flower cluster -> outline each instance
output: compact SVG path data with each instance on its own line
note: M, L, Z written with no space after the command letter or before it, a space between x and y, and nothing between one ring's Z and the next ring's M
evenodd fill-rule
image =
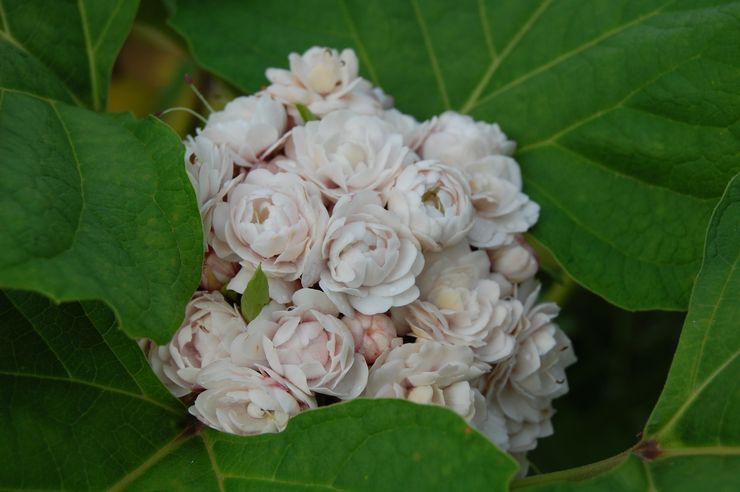
M537 258L522 236L538 219L539 207L523 193L519 166L512 156L516 146L497 126L449 111L422 123L394 109L392 99L359 75L356 53L315 47L302 55L290 54L290 69L268 69L269 86L255 95L237 98L209 116L206 125L186 140L185 164L197 194L204 230L204 261L200 288L188 306L185 322L168 345L142 344L156 373L176 397L194 393L190 413L209 426L239 435L281 431L292 415L328 402L364 397L399 398L449 407L514 456L522 456L551 432L552 400L568 391L564 369L575 360L569 340L553 321L559 309L552 303L538 303ZM254 320L245 320L235 300L258 270L266 276L270 300Z

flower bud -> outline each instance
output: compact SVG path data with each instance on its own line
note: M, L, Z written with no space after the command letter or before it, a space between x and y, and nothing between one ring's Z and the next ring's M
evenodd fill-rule
M383 314L369 315L364 315L360 313L356 313L353 317L347 317L343 318L344 323L350 328L355 342L355 351L363 355L368 364L372 364L384 351L401 343L401 339L397 337L395 326L390 318Z

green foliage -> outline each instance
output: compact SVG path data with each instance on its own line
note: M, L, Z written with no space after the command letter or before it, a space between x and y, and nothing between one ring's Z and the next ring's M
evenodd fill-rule
M317 45L355 48L366 76L394 96L400 109L424 118L451 108L472 114L475 118L497 122L521 145L517 156L525 176L525 189L542 207L541 220L533 233L580 283L626 309L685 309L701 260L702 240L709 216L729 179L740 169L740 72L739 3L730 1L603 0L541 1L463 1L452 6L442 1L245 2L230 0L216 9L197 1L180 1L171 23L188 40L195 57L206 67L250 93L263 85L265 67L287 65L286 54Z
M262 270L261 265L258 265L257 269L249 281L245 289L241 298L240 305L242 315L245 319L248 322L256 318L264 307L270 302L268 282L267 278Z
M689 310L666 386L645 429L643 441L631 450L604 462L577 469L522 480L523 490L541 491L574 490L660 490L683 491L706 490L730 491L737 489L737 471L740 464L740 393L738 357L740 353L740 340L737 328L737 294L740 289L740 174L729 184L711 219L706 242L704 261L693 291Z
M264 85L263 68L287 65L286 54L316 45L356 48L366 77L396 97L399 108L421 118L452 108L498 123L517 141L527 192L543 206L535 236L579 282L610 301L629 309L690 309L666 386L637 446L602 462L513 482L511 487L532 490L732 490L740 460L740 393L738 389L738 254L740 250L740 177L724 187L740 168L740 20L740 3L727 0L569 0L465 0L454 5L437 0L359 2L348 0L280 3L227 1L215 6L191 0L168 4L173 26L184 35L200 63L248 93ZM282 434L242 438L202 428L158 381L132 337L147 336L163 344L178 326L200 273L202 237L195 197L182 165L183 149L175 134L157 120L92 112L105 109L112 64L133 22L136 0L59 2L1 0L0 17L0 288L0 333L1 443L0 489L263 490L506 490L517 468L514 462L448 410L398 401L358 400L300 414ZM268 301L265 275L258 268L242 298L242 313L252 320ZM707 229L703 266L695 283Z
M302 119L306 122L311 121L315 121L319 119L305 104L299 103L295 105Z
M132 25L138 6L138 0L80 0L76 2L32 0L3 0L0 4L0 63L3 67L0 77L0 86L89 107L95 110L105 110L109 81L114 61Z
M55 300L102 299L115 311L122 329L131 336L150 337L164 344L181 323L185 306L198 282L202 250L199 216L193 191L183 167L183 148L178 138L167 126L151 117L137 122L128 115L103 115L58 101L84 101L93 108L104 104L112 63L132 21L137 4L123 0L107 9L103 2L80 2L76 5L60 2L5 2L2 9L4 33L0 40L0 56L7 56L10 71L3 69L0 81L0 221L4 225L0 241L0 287L41 292ZM83 49L80 29L94 20L96 25L85 27L95 42L90 50Z
M15 466L0 467L0 489L16 489L207 490L236 487L278 488L292 485L303 490L387 490L394 487L409 490L443 490L453 483L464 483L473 490L503 491L516 469L514 461L465 424L461 418L445 409L393 400L359 400L304 413L293 419L282 434L243 438L203 429L158 382L138 346L115 328L115 320L100 303L72 303L55 306L36 294L14 292L0 295L0 383L5 399L14 404L0 406L4 424L0 430L0 459Z

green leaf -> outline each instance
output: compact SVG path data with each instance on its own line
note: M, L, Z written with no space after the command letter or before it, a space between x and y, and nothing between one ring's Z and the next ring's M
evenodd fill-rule
M740 170L740 64L740 2L727 0L575 0L560 2L549 0L462 1L453 7L441 0L380 1L274 2L224 1L217 9L195 0L180 1L170 24L187 39L199 63L249 93L265 84L264 68L287 66L287 55L315 45L355 48L366 76L395 97L399 109L424 118L450 108L469 113L479 119L496 122L521 145L517 157L523 168L526 192L542 206L541 219L533 234L551 251L576 280L616 304L629 309L685 309L701 261L702 239L711 213L729 179Z
M100 115L87 110L5 89L0 92L0 236L0 287L40 292L57 301L96 299L104 301L114 310L122 328L130 336L151 338L165 344L181 323L187 302L198 284L202 252L200 219L193 190L183 167L183 146L175 134L164 124L152 117L137 122L129 115Z
M393 400L357 400L303 413L291 420L286 432L245 438L206 430L189 417L184 406L168 394L149 369L141 350L118 330L109 311L99 303L73 303L56 306L35 294L12 292L0 296L0 388L4 397L0 409L4 424L0 429L0 459L13 465L0 467L0 489L146 490L225 490L253 488L259 490L448 490L452 485L467 490L504 491L516 470L515 463L448 409Z
M40 0L1 0L0 5L0 65L4 66L0 74L0 86L89 107L95 110L105 110L109 81L115 59L132 25L138 6L138 0L98 0L56 1L52 2Z
M704 261L693 292L688 314L665 388L645 430L646 438L657 440L662 447L710 447L719 453L724 450L740 454L740 332L737 325L740 314L740 174L730 182L722 199L713 214L707 236Z
M516 484L528 491L587 490L660 490L681 491L710 490L735 490L737 486L737 471L740 466L740 362L740 333L738 329L740 276L740 174L729 184L711 219L707 235L703 264L692 294L689 311L665 388L645 429L643 441L631 450L604 462L576 469L528 478Z
M270 302L269 289L267 278L263 272L259 264L248 283L241 298L240 305L242 315L248 323L256 318L264 307Z
M305 104L297 103L295 106L304 122L315 121L319 119Z

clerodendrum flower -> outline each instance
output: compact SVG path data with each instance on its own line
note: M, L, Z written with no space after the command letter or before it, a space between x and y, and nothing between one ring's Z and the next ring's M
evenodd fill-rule
M157 375L175 396L182 396L191 392L197 388L197 378L202 368L216 361L230 358L230 346L235 337L246 330L246 325L240 313L223 299L222 295L217 292L210 293L196 293L187 308L185 321L175 334L169 344L159 347L150 342L146 348L149 360Z
M325 234L329 215L315 186L294 174L286 173L274 174L264 169L254 169L246 177L243 182L235 186L229 193L226 202L219 203L214 212L214 227L215 237L212 244L217 254L223 258L248 263L255 267L261 264L263 270L270 275L288 280L301 280L305 286L311 285L317 281L320 270L320 243Z
M520 168L512 156L516 146L497 126L450 111L422 122L393 108L393 98L359 76L356 53L317 47L290 55L290 69L268 69L269 85L255 96L239 97L208 117L207 125L186 140L186 168L196 193L204 227L204 257L200 290L188 305L187 318L170 343L160 348L146 340L142 345L156 373L175 395L196 394L190 412L208 426L238 435L282 431L292 415L317 406L316 394L337 398L388 397L445 406L455 411L526 466L526 453L551 432L552 400L568 391L565 368L575 360L569 339L553 321L559 309L553 303L538 303L537 258L522 236L538 220L539 206L523 193ZM246 324L238 306L251 306L264 305L254 320L251 308L243 314L252 320ZM266 280L269 298L253 290ZM259 267L267 279L254 277Z
M306 393L315 392L335 396L344 399L356 398L366 386L368 370L364 357L356 352L353 335L345 323L338 318L339 313L333 303L320 290L302 289L295 293L292 300L294 307L289 310L274 312L271 319L256 320L249 324L248 331L235 339L231 349L233 361L239 364L256 367L260 365L267 366Z
M364 396L379 398L399 398L421 403L430 403L448 407L476 425L481 425L486 415L484 399L478 390L473 387L470 382L487 371L490 367L476 360L472 352L468 347L447 345L434 341L421 341L414 343L407 343L385 352L377 359L371 370Z
M466 178L459 170L435 161L422 161L406 166L385 194L388 210L396 214L409 227L424 249L430 251L439 251L446 247L456 244L463 240L473 225L474 210L471 199L471 193Z
M409 149L403 145L403 136L381 118L344 110L331 113L320 121L313 121L293 129L285 150L288 159L277 160L276 164L285 170L299 175L317 185L327 199L334 201L348 194L369 190L381 191L391 183L409 157Z
M281 138L286 130L287 118L284 106L266 95L239 97L228 103L223 110L211 114L206 125L198 136L204 136L216 144L225 146L230 152L235 164L246 167L250 167L261 161L261 154L267 150Z
M334 207L322 248L325 267L321 273L319 285L345 315L351 315L356 310L367 315L383 313L393 307L402 306L414 301L420 294L414 282L423 267L424 261L419 244L410 231L395 214L383 208L380 196L376 193L367 191L341 198Z
M302 55L293 52L289 57L290 70L271 68L266 71L266 76L272 84L265 91L293 108L296 103L304 104L314 114L322 116L341 109L347 109L366 114L379 114L383 108L383 101L373 89L370 83L358 75L358 61L353 49L346 49L339 53L335 49L312 47ZM298 111L292 111L292 117L301 120Z
M283 378L266 368L259 371L249 368L236 366L226 359L207 366L198 376L198 384L206 390L199 394L194 403L189 409L190 413L209 426L232 434L247 435L281 431L286 427L290 417L305 409L316 407L315 399L297 388Z

